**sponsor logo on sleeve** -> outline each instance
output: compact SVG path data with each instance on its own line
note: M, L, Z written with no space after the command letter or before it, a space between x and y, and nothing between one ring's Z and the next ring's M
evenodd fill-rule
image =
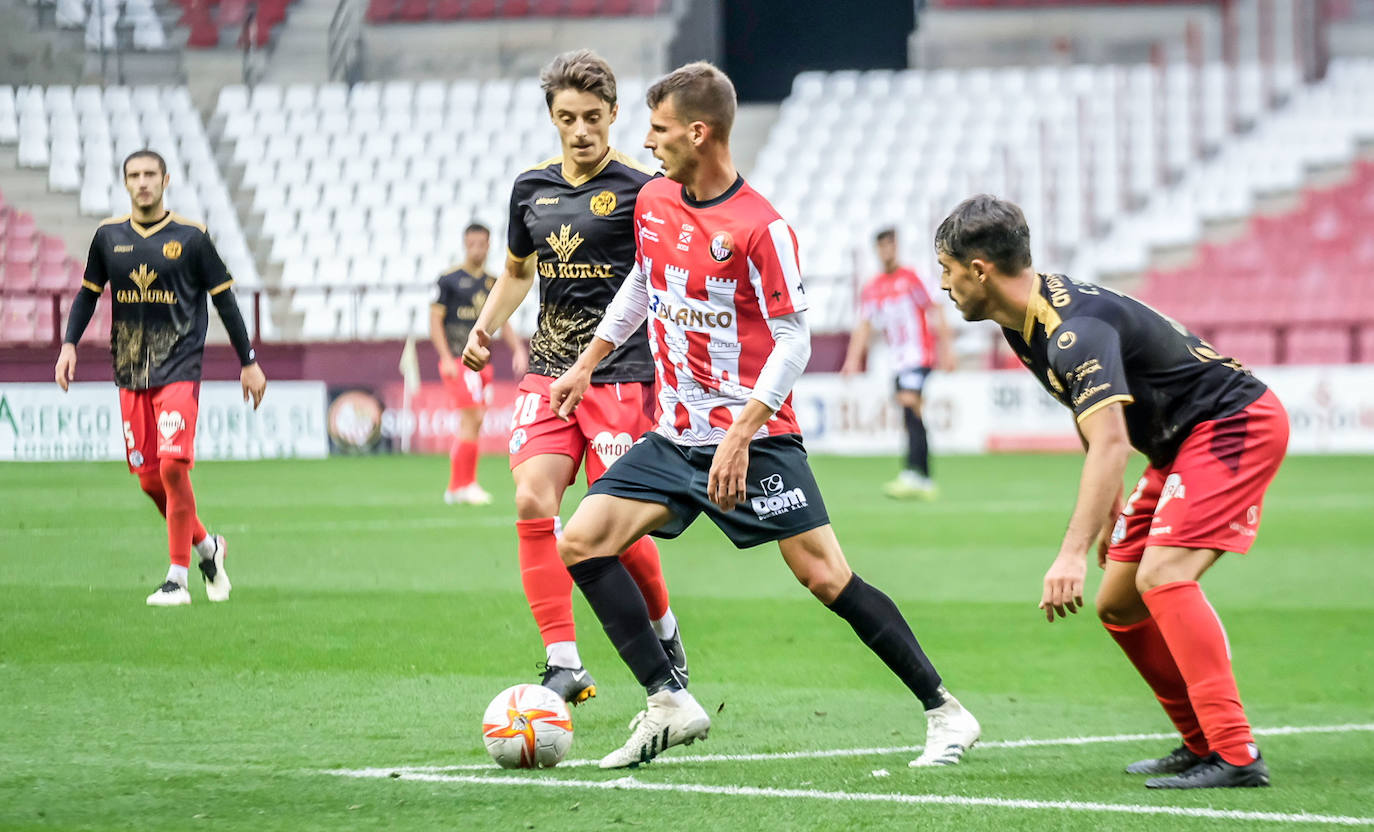
M1059 335L1056 343L1060 350L1065 350L1071 348L1076 342L1076 334L1070 330L1065 330Z
M1074 407L1079 407L1099 394L1111 389L1112 385L1108 382L1088 387L1074 397L1073 404Z

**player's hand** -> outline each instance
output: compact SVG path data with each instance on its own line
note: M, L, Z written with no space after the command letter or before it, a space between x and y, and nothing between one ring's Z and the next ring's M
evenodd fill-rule
M77 360L75 346L69 343L64 343L61 348L58 360L55 369L55 379L57 384L65 393L68 389L70 382L74 379Z
M514 375L518 378L523 376L528 371L529 355L528 349L522 344L518 344L512 351L511 366Z
M477 371L483 370L490 360L491 335L483 329L475 326L470 333L462 358L463 364L472 370Z
M251 394L254 411L258 408L264 395L267 382L265 375L259 365L255 362L242 368L240 378L243 391L243 401L248 402Z
M439 366L439 372L441 377L450 378L456 378L459 374L459 365L457 360L451 356L440 359Z
M1067 618L1069 613L1076 613L1084 606L1083 594L1086 572L1086 556L1061 553L1046 574L1044 580L1044 588L1039 608L1046 612L1048 622L1054 622L1056 614L1061 618Z
M749 442L747 438L740 439L728 433L723 441L717 446L709 473L708 484L708 498L726 512L732 511L738 503L746 500L746 480L749 457Z
M567 421L584 396L591 379L591 372L576 364L551 383L549 390L550 408L560 419Z

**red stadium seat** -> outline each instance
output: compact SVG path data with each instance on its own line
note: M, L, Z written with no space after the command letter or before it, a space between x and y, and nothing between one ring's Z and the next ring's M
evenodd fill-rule
M66 245L61 238L50 235L43 235L40 239L37 258L40 263L47 264L64 262L67 257Z
M12 239L23 239L32 238L36 232L36 223L32 215L25 212L19 211L11 214L7 236Z
M398 0L371 0L367 9L366 18L369 22L378 23L385 22L394 19L399 8Z
M27 292L33 290L37 284L37 277L35 265L31 262L5 262L4 267L3 286L7 291L20 292Z
M541 17L556 17L561 15L565 10L565 5L564 0L532 0L529 5L529 12L532 16Z
M451 21L459 19L464 16L465 6L464 0L436 0L433 9L433 18L442 21Z
M36 288L42 291L74 291L79 282L72 281L71 269L67 261L56 263L40 263L37 271Z
M1249 366L1269 366L1277 363L1277 346L1275 333L1271 330L1263 329L1232 329L1223 331L1212 341L1222 353L1235 357Z
M403 0L398 10L397 19L411 22L427 20L430 16L429 0Z
M530 15L530 5L529 0L500 0L498 15L505 17L525 17Z
M485 19L495 16L497 12L497 5L496 0L468 0L463 13L463 18L474 19Z
M1288 333L1286 356L1286 364L1337 364L1346 363L1350 360L1351 334L1347 328L1339 328L1314 327L1294 329Z

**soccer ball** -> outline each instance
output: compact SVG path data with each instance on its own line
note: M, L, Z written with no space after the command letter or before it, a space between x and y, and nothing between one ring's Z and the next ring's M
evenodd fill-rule
M549 689L537 684L519 684L506 689L494 698L484 713L482 733L487 750L494 761L504 768L554 767L565 758L573 739L573 727L569 711L561 696Z

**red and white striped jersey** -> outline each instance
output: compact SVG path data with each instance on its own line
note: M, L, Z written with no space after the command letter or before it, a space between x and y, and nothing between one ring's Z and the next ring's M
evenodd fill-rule
M893 369L904 370L933 366L935 362L935 338L927 313L934 303L926 287L914 270L907 267L900 267L894 271L877 275L864 286L860 296L861 317L883 331L892 355Z
M651 180L640 190L636 207L637 261L648 281L650 345L656 369L657 431L679 445L717 445L749 400L759 374L775 345L766 319L807 309L800 272L795 234L770 204L741 178L721 196L703 203L688 198L681 184L664 178ZM789 396L755 438L800 432Z

